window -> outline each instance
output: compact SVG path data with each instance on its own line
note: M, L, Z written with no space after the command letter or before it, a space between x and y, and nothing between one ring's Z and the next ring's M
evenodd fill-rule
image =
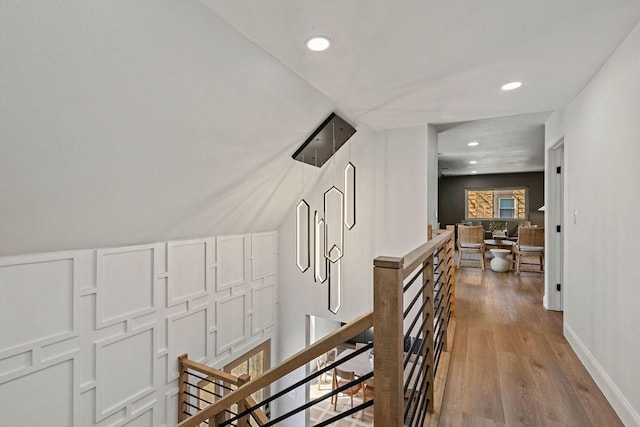
M523 219L527 219L527 188L514 188L510 189L466 189L466 220L481 219L502 219L506 218Z
M516 200L513 196L509 198L498 198L498 218L515 218L516 208Z
M249 374L252 380L270 368L270 340L266 341L224 367L224 371L238 377L243 374ZM199 401L199 409L203 409L210 404L207 402L215 402L230 391L208 380L204 379L197 384ZM268 397L268 387L257 391L251 395L256 402L260 402ZM266 416L270 416L269 404L261 407ZM249 426L255 427L259 424L251 417L249 417ZM232 411L237 412L237 405L234 404L231 408ZM236 389L235 385L230 388Z
M250 375L251 379L254 379L270 368L270 340L267 340L266 342L256 347L252 350L225 366L223 371L230 373L235 376L246 374ZM252 396L256 402L261 402L266 397L264 394L265 389L261 389L254 393Z

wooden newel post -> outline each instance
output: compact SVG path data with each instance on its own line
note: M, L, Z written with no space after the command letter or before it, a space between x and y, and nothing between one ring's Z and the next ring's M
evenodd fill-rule
M237 427L249 427L249 414L239 418L237 423ZM243 374L238 377L238 387L240 387L250 380L251 376L247 374ZM246 398L237 403L237 413L239 414L243 412L247 409Z
M374 408L374 418L376 426L391 427L401 427L403 423L404 402L403 389L403 264L403 258L387 257L379 257L374 260L374 376L375 381Z
M186 394L187 390L188 376L188 372L186 368L183 363L184 360L188 359L188 355L186 353L179 356L178 359L179 384L178 403L178 422L184 421L187 417L187 412L188 408L187 403L188 396Z

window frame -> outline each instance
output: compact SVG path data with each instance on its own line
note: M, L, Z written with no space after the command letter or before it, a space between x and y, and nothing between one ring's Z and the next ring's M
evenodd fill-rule
M475 187L465 188L464 210L465 209L464 215L465 221L481 221L485 220L492 221L503 221L508 220L525 221L529 220L529 194L530 190L529 186L512 186L510 187ZM515 191L516 190L524 190L525 195L524 200L524 218L507 218L493 217L487 218L469 217L469 191L493 191L496 198L510 198L508 197L496 197L496 193L511 191ZM499 205L494 202L493 212L499 214ZM513 209L517 212L517 199ZM512 196L511 198L516 198Z
M497 213L499 219L520 219L515 217L518 208L517 204L517 200L516 198L512 196L513 197L498 197ZM512 200L513 202L513 206L511 207L502 207L502 203L500 203L504 200ZM502 212L502 210L507 210L512 211L512 216L508 217L505 217L501 216ZM525 193L526 195L526 190Z

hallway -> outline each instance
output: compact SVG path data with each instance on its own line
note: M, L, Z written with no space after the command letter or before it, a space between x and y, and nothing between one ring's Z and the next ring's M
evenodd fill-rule
M576 356L562 334L562 313L548 312L542 308L543 278L541 273L527 272L518 276L513 273L495 273L489 269L483 273L479 269L464 267L457 270L457 327L440 421L440 426L540 425L611 426L622 425L615 413Z

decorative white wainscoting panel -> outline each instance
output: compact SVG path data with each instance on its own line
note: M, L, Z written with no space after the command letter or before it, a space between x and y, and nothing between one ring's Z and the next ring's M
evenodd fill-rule
M0 385L0 426L39 426L66 427L75 425L74 418L74 389L74 359L70 359L36 371Z
M264 277L275 274L276 268L276 233L270 232L266 233L252 234L252 253L251 257L252 263L252 280L257 280Z
M244 294L239 294L216 301L216 311L217 315L216 320L216 324L225 326L217 328L216 351L217 356L234 345L244 340L246 335L245 321L246 317L246 298Z
M168 335L169 349L168 354L169 360L167 377L169 381L177 379L179 374L177 358L182 354L187 353L190 359L203 363L207 363L208 349L207 344L209 340L207 315L208 309L205 307L168 319Z
M158 245L143 245L131 247L97 250L97 276L96 280L97 294L97 318L96 322L99 327L107 326L129 318L153 312L157 306L156 299L156 280L158 260Z
M52 254L29 257L15 257L0 259L0 313L2 317L0 324L0 360L8 356L39 348L44 345L68 339L77 335L77 310L79 294L78 290L77 259L76 254ZM0 381L6 372L0 371Z
M275 284L269 284L261 287L252 289L252 334L254 335L274 325L275 321L275 311L274 302L276 298L275 292L276 294Z
M250 235L236 235L232 236L217 237L217 258L216 281L216 288L219 293L223 289L245 284L247 281L246 260L250 255L249 242Z
M96 421L99 421L125 407L129 404L154 391L155 343L155 332L153 327L125 335L124 337L120 336L96 343L97 349L97 374L96 378L97 388L97 408Z
M267 232L148 244L117 248L98 249L0 258L0 425L94 426L105 427L140 426L175 426L177 422L177 357L186 352L191 359L219 368L265 341L276 337L277 267L277 232Z
M209 252L213 251L214 239L200 239L196 240L173 242L168 242L167 246L168 262L168 306L174 305L180 302L185 301L205 295L209 289L210 275L209 270L211 262Z

